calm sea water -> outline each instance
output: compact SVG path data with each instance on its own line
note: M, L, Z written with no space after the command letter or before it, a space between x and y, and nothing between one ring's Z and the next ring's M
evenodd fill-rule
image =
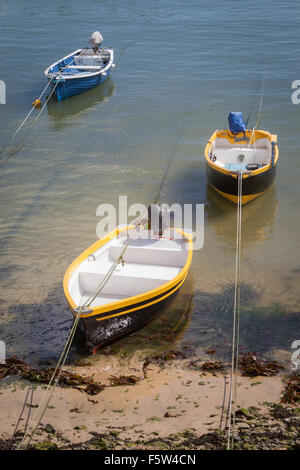
M119 195L127 195L129 203L152 201L167 162L176 142L176 152L162 194L162 202L205 204L205 240L203 249L195 252L189 279L170 310L149 328L117 344L122 349L140 347L138 340L147 338L146 346L154 345L162 323L166 326L165 341L157 341L169 349L168 331L176 327L181 332L172 337L179 343L193 340L204 354L207 348L214 348L219 357L226 352L231 333L233 298L236 208L207 188L203 155L204 145L214 130L226 127L228 111L243 111L253 126L256 121L262 82L265 77L261 127L278 135L280 161L275 185L264 195L243 208L241 341L243 348L290 361L292 341L300 339L299 288L299 222L298 211L300 200L299 169L299 119L300 107L291 103L291 83L299 78L300 5L293 1L193 0L101 1L78 2L2 0L0 4L1 78L7 85L7 105L0 105L0 139L3 147L46 84L43 71L50 63L79 47L85 47L92 31L101 30L105 44L115 47L116 61L122 56L110 79L101 87L59 103L51 101L26 141L26 145L0 169L1 257L1 284L0 339L6 341L8 353L38 358L55 357L60 353L72 321L62 290L62 279L66 269L75 256L96 239L96 207L103 202L117 205Z

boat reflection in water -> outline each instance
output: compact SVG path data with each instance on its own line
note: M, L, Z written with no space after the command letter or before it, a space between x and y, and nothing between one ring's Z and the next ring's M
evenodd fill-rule
M274 221L275 223L278 203L276 192L275 183L269 189L258 198L243 207L242 212L242 246L249 247L252 243L269 239L273 231ZM236 243L236 207L230 202L219 194L207 183L207 218L208 222L214 229L217 235L229 242L233 248Z
M89 109L106 100L114 94L115 86L111 78L108 78L104 83L86 92L61 101L57 101L56 97L52 97L47 104L48 114L51 117L55 127L59 128L75 122L74 117L84 112L86 114Z

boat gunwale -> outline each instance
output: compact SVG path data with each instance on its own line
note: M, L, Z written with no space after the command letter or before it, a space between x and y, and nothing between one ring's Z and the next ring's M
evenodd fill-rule
M125 299L119 300L102 305L93 307L90 308L90 313L82 313L79 317L84 318L97 315L108 312L115 309L117 305L121 308L129 306L152 298L170 289L187 276L188 271L191 264L192 256L192 235L182 230L175 228L177 232L182 234L188 243L188 255L185 264L177 275L170 280L153 289L147 291L143 293L127 297ZM80 254L69 266L64 276L63 283L63 289L69 305L74 315L77 316L77 312L75 311L78 307L72 298L69 292L69 284L71 277L82 262L86 260L88 256L118 236L122 232L135 228L133 225L126 225L126 226L116 228L104 237L98 240Z
M58 72L49 72L50 69L56 65L61 61L67 59L73 55L77 53L81 53L84 49L83 47L82 49L78 49L74 51L66 56L59 59L45 69L44 74L49 80L54 80L52 81L58 80L62 78L65 80L76 79L81 79L94 76L103 74L104 71L105 73L112 67L114 59L114 52L112 48L103 48L103 51L108 52L109 52L110 56L110 59L107 65L99 70L96 71L92 73L80 74L80 76L76 75L61 77L59 76L57 77Z
M150 301L145 304L142 302L139 303L142 305L130 304L134 307L132 309L128 304L129 310L123 310L119 312L115 313L111 313L110 315L102 316L100 318L96 318L96 321L100 321L122 315L126 315L139 310L143 311L143 310L164 300L175 293L179 289L180 289L185 280L187 276L186 272L185 276L180 279L178 283L174 285L168 290L166 290L161 294L157 298L153 296L149 297L145 302ZM108 312L104 312L104 314L106 313Z
M275 142L275 154L273 166L270 161L270 163L263 166L255 170L247 170L246 169L247 173L242 173L243 179L256 176L269 170L273 167L276 166L279 158L279 152L277 142L277 135L269 132L258 129L254 131L254 136L256 132L258 132L263 135L253 141L255 142L262 138L268 138L270 143ZM229 131L225 129L221 130L216 130L212 135L205 145L204 154L206 162L210 167L217 171L226 175L229 175L233 178L237 178L237 171L231 170L221 167L210 160L209 155L209 151L211 146L217 137L219 137L219 133L226 132L229 138L229 142L235 143L228 133ZM254 130L246 130L246 135L247 133L251 134ZM227 139L227 136L221 136ZM242 133L236 135L244 135Z

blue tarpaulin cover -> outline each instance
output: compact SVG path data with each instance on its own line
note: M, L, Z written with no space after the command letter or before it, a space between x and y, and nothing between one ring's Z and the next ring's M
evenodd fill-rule
M241 112L230 112L229 116L228 116L230 131L234 134L240 133L246 131L246 127L244 121L243 116Z

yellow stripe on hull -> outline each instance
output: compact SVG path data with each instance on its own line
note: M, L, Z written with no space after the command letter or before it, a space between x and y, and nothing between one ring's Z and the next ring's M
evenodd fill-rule
M154 297L159 297L157 303L166 298L177 290L181 286L187 275L192 261L193 245L192 236L179 229L174 229L185 237L188 244L188 254L185 265L177 275L171 280L166 282L160 286L140 294L122 300L99 306L91 307L89 313L81 313L80 317L83 319L91 317L96 317L100 314L108 314L98 319L100 321L109 318L127 313L142 308L137 306L137 308L132 307L142 302L144 303L143 308L155 304ZM74 303L69 291L69 281L73 273L77 268L89 255L109 241L116 237L120 233L124 232L129 229L133 228L133 226L126 226L111 232L104 238L96 242L75 259L65 273L63 285L65 294L71 310L74 316L78 314L76 310L79 306ZM116 309L125 309L115 314L109 314Z
M116 314L110 315L104 317L98 318L96 318L97 321L101 321L106 319L111 318L118 316L127 314L133 312L133 311L142 310L150 306L160 302L176 292L182 285L186 278L186 275L182 280L179 285L177 285L175 289L163 296L158 299L151 301L151 296L149 296L149 303L143 305L138 307L123 311ZM95 311L94 314L96 313Z
M231 202L235 203L236 205L238 202L238 196L236 195L228 194L219 190L212 185L211 185L214 190L216 191L225 198ZM243 205L253 200L262 194L264 193L262 192L260 192L260 193L248 195L243 195L242 198L242 205Z

